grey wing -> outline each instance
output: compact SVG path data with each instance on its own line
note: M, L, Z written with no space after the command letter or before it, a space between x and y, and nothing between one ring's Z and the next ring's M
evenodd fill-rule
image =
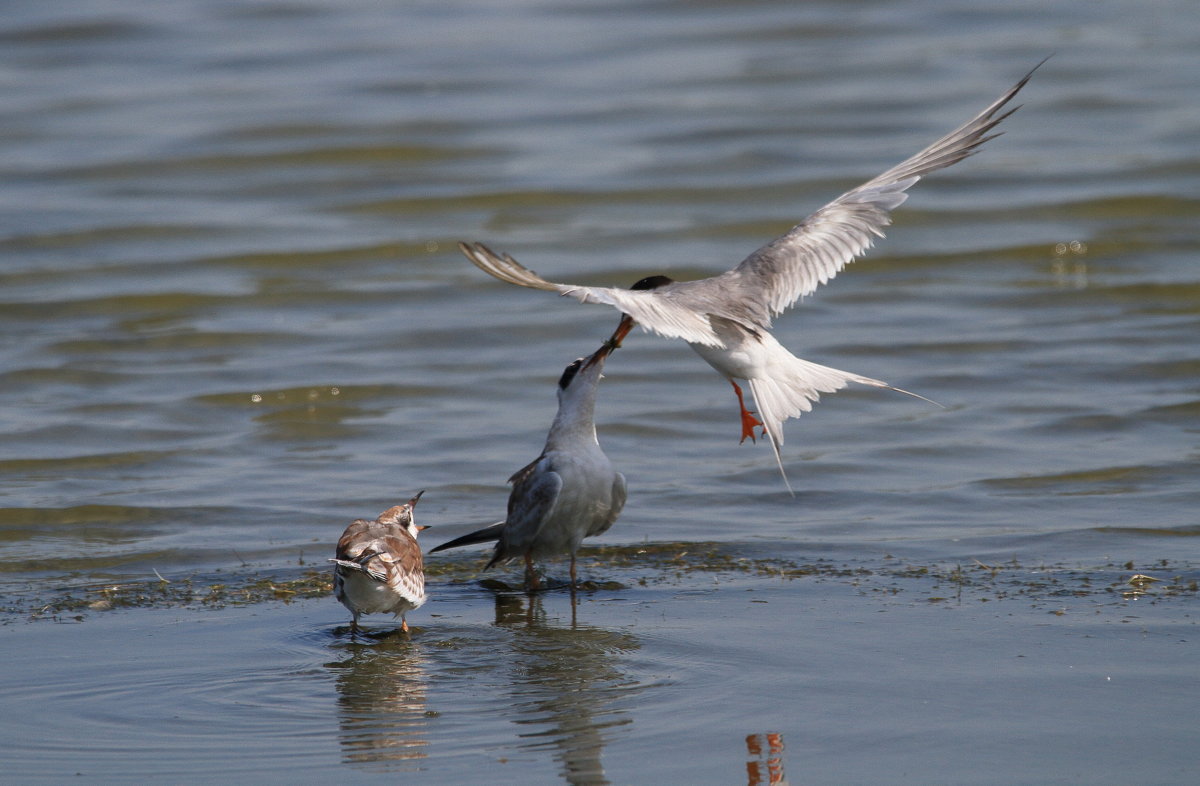
M572 297L583 303L593 303L609 305L630 316L644 327L662 336L722 348L724 344L716 335L705 311L697 310L685 290L672 285L656 290L631 290L612 287L597 287L552 283L523 266L507 254L498 255L481 243L459 243L459 248L469 260L482 270L505 282L536 289L557 292L561 295Z
M563 485L562 476L548 468L549 461L542 459L537 466L515 482L509 501L507 519L496 548L496 554L489 566L494 563L524 554L535 542L540 531L553 514Z
M1019 107L1000 113L1041 66L1041 62L1017 83L972 119L915 155L821 208L785 234L757 250L732 270L711 280L722 287L761 293L761 306L768 312L759 315L762 324L769 324L769 317L778 314L831 278L870 247L876 237L883 237L883 228L891 223L890 212L906 200L906 191L925 174L950 166L973 154L980 145L997 135L987 133Z
M600 526L587 533L588 538L608 531L618 518L625 504L627 496L626 481L622 473L615 473L612 489L610 510L607 517Z

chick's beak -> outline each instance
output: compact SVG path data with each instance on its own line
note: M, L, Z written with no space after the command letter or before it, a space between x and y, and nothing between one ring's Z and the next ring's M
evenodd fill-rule
M611 352L613 348L609 342L605 342L604 344L584 361L582 369L588 369L595 365L604 361Z
M421 497L425 492L425 490L420 490L414 497L409 500L407 504L410 508L415 506Z

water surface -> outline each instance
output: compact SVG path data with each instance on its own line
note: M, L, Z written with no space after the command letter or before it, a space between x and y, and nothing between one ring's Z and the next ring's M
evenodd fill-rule
M229 778L234 746L242 773L350 777L399 767L438 782L499 770L496 781L663 782L685 761L697 782L764 781L781 756L792 781L1043 782L1187 781L1186 719L1195 720L1194 581L1200 561L1196 443L1200 425L1197 38L1190 2L1007 5L901 0L842 3L565 2L417 4L92 0L68 4L10 2L0 26L0 563L8 694L39 719L4 747L23 778L129 774L178 780ZM485 241L554 280L624 285L653 272L684 278L720 272L839 193L877 174L968 118L1049 53L999 137L976 156L917 184L878 248L777 322L777 338L804 358L878 378L937 400L945 409L882 391L845 390L786 427L785 460L797 497L787 495L766 444L741 446L730 387L684 346L636 332L610 361L597 412L601 443L630 483L629 505L601 544L712 543L731 559L828 560L870 573L1006 565L1036 589L1039 565L1094 577L1076 602L1045 592L947 606L910 580L889 604L845 579L777 581L685 572L677 578L661 564L593 568L624 588L591 593L573 623L556 593L516 620L474 582L435 584L412 641L347 641L336 603L82 612L83 624L26 623L63 595L126 582L235 583L248 577L296 577L324 560L344 524L426 490L421 513L435 543L502 515L509 475L536 455L554 411L554 380L613 329L615 313L487 279L455 251L458 239ZM1135 572L1155 574L1179 592L1125 599L1117 588Z

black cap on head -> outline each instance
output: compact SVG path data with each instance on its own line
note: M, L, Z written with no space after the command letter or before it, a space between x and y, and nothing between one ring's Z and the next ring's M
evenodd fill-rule
M558 383L559 388L564 390L568 387L579 371L585 360L581 358L574 361L565 369Z
M652 290L669 284L674 283L672 279L664 275L653 275L642 279L638 281L629 288L632 290Z

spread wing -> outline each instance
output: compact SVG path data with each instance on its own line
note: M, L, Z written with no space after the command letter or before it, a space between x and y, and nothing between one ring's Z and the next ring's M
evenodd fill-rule
M648 329L663 336L715 347L725 347L713 330L710 314L747 325L769 326L772 318L833 277L869 248L891 222L891 212L907 199L906 191L924 175L952 165L973 154L984 143L997 135L990 132L1018 107L1001 112L1029 80L1040 63L998 99L966 123L903 162L827 204L780 237L763 246L731 270L711 278L670 284L650 291L552 283L505 255L497 255L481 243L459 243L460 250L479 268L502 281L575 298L584 303L612 305Z
M907 199L907 190L926 174L952 165L975 153L979 146L1001 133L988 133L1019 107L1001 112L1032 77L1040 63L994 102L966 123L903 162L827 204L786 233L757 250L732 270L709 281L725 290L752 293L769 312L763 324L830 279L869 248L891 222L890 212Z
M634 318L637 323L662 336L721 348L725 345L715 334L705 311L696 309L686 290L670 285L653 290L631 290L612 287L596 287L555 283L547 281L531 270L527 269L507 254L498 255L481 243L459 243L459 248L469 260L482 270L503 281L531 288L556 292L583 302L609 305Z

